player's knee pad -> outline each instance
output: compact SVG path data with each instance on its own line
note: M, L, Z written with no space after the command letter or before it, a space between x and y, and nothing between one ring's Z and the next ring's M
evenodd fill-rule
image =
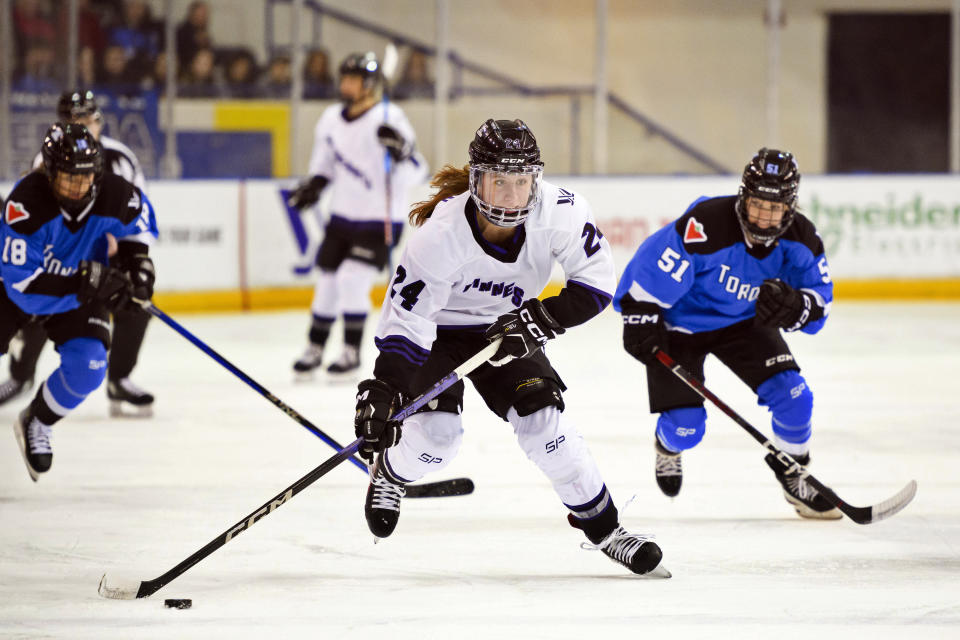
M558 407L549 406L523 417L514 409L509 410L507 416L514 429L519 444L527 456L548 478L563 501L569 505L583 504L596 496L603 485L601 476L580 434L563 416Z
M60 366L48 378L47 387L57 404L64 408L71 409L78 405L90 393L101 385L106 375L106 349L101 341L93 338L74 338L60 345L59 350L61 361Z
M400 442L394 447L388 450L386 461L392 474L410 483L429 473L443 469L449 464L459 451L463 433L461 418L458 414L441 411L432 411L415 414L404 420Z
M561 413L565 407L562 396L562 390L558 382L550 378L531 378L520 383L517 388L512 406L520 417L528 416L542 409L549 407L556 407Z
M366 313L371 309L370 292L373 283L378 274L378 270L372 265L351 259L343 260L336 273L336 284L341 311L354 314Z
M772 414L772 424L775 435L787 442L796 444L808 442L811 434L811 422L813 403L813 394L803 377L795 370L788 370L776 374L759 385L757 391L759 404L768 407Z
M703 437L706 429L706 411L702 406L671 409L660 414L657 424L657 435L661 442L669 449L675 451L681 451L689 449L697 445Z
M314 316L329 317L336 317L339 311L337 304L337 285L334 271L324 270L321 269L317 275L311 307L311 311Z

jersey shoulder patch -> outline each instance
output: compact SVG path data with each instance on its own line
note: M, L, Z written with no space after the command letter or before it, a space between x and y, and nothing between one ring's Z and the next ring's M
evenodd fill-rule
M5 211L5 220L8 226L29 218L30 214L22 203L9 200L7 203Z
M712 198L700 199L692 206L674 223L674 228L689 253L710 254L743 241L743 234L736 216L735 207L736 195Z

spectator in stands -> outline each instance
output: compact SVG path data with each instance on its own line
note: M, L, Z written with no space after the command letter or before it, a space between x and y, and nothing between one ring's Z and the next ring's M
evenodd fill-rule
M93 55L93 61L102 53L107 44L107 34L103 27L105 23L100 12L92 8L90 0L78 0L78 39L77 46L82 55L84 48L89 48ZM56 27L59 45L58 56L67 57L67 45L69 41L69 12L64 10L57 12ZM88 84L81 82L80 86L92 86L92 83Z
M90 46L82 46L78 54L77 63L77 85L83 87L91 87L96 85L96 66L97 56L95 50Z
M23 59L22 67L13 84L13 90L35 93L54 92L59 91L59 83L56 77L55 52L51 42L43 38L39 38L28 42Z
M238 98L250 98L259 97L260 91L257 82L258 71L256 62L250 51L238 50L226 61L225 86L227 96Z
M397 99L414 98L431 98L434 94L434 82L428 71L428 56L421 51L415 49L410 52L400 78L395 86L394 95Z
M167 51L161 51L156 57L148 73L141 78L140 87L145 90L157 90L161 96L165 91L167 79L166 77L167 67Z
M272 98L289 98L291 93L292 78L290 58L285 54L278 54L270 62L261 84L261 96Z
M215 57L212 48L202 48L197 51L186 70L181 76L180 83L178 87L178 94L186 98L211 98L223 96L223 92L220 80L216 73L216 68L214 62Z
M12 8L13 29L16 51L16 57L21 67L26 64L27 51L32 48L37 49L34 44L41 41L50 46L56 41L56 31L48 10L49 6L39 0L16 0ZM36 65L38 55L35 51L32 63Z
M336 90L332 76L329 70L328 52L322 48L314 48L308 53L304 67L303 75L304 79L303 98L308 99L326 99L333 98L336 94Z
M108 37L109 44L122 46L126 55L127 65L133 75L143 77L150 72L154 60L163 47L163 24L153 19L150 9L145 0L124 0L121 16L117 23L109 30Z
M206 2L202 0L196 0L190 4L184 21L179 24L176 31L177 60L180 68L184 68L194 60L196 54L200 49L211 48L213 44L209 31L209 8Z
M104 50L100 66L97 75L97 85L115 91L123 91L128 90L137 85L140 79L136 74L136 70L129 67L126 53L123 46L115 44L109 44Z

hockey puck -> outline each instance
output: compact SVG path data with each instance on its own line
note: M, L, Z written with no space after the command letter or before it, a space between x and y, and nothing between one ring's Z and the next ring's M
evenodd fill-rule
M167 608L184 609L188 609L192 607L192 599L164 599L164 606Z

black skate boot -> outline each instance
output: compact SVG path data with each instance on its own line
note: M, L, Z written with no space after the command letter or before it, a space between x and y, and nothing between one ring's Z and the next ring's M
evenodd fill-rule
M657 484L664 495L672 498L678 495L682 485L682 464L680 451L675 453L668 450L660 443L659 438L655 438L655 449L656 453L655 472Z
M661 566L662 552L659 546L653 541L651 536L630 533L619 525L614 531L596 546L608 557L627 568L633 573L651 577L668 578L673 576L665 567Z
M346 343L339 359L333 363L327 368L327 372L336 376L347 376L356 372L360 368L359 351L357 347Z
M107 388L107 393L110 404L110 417L152 417L153 395L139 388L128 378L108 379Z
M21 381L12 377L0 385L0 405L3 405L29 391L33 386L33 379Z
M784 496L787 502L794 506L795 510L801 517L815 519L842 519L842 513L822 496L797 473L787 475L783 466L771 452L764 458L783 488ZM801 456L794 456L795 461L805 467L810 463L809 453Z
M322 364L323 346L313 343L309 343L302 356L294 363L293 368L296 373L298 378L303 378L308 379L312 377L312 372Z
M400 513L400 503L406 492L404 483L390 475L383 460L384 454L380 454L372 470L364 507L365 515L369 528L377 540L390 536L396 527Z
M36 482L40 474L47 472L52 466L52 448L50 443L51 427L42 423L34 416L29 406L20 413L14 424L14 431L18 445L27 467L31 479Z

